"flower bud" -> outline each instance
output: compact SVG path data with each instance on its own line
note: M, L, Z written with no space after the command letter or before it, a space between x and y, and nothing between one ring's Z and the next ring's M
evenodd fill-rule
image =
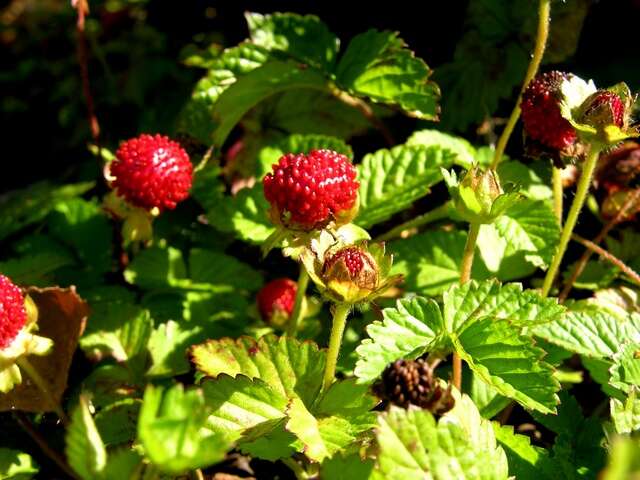
M455 173L442 170L444 178L458 214L465 220L471 223L490 224L512 205L520 199L520 195L515 192L505 193L500 183L497 171L490 169L484 172L474 165L459 182Z
M378 265L373 257L365 250L356 246L349 246L340 250L326 258L322 270L321 276L327 287L336 297L350 303L356 303L363 300L377 288L379 279Z

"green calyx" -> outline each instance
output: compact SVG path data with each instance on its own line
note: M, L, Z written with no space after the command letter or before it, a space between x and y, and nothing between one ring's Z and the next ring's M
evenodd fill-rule
M306 249L302 252L300 258L310 277L325 297L332 302L340 304L358 304L372 301L401 280L401 275L389 276L392 263L392 257L385 254L384 244L380 243L367 244L365 240L351 245L338 242L323 249L314 248Z
M456 212L466 221L470 223L487 224L492 223L510 207L523 198L521 194L511 189L505 192L501 186L497 171L490 169L483 172L476 164L459 181L455 172L442 169L442 174L454 204Z

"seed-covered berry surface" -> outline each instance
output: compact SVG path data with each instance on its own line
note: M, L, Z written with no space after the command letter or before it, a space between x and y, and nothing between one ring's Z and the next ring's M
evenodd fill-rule
M258 307L261 315L264 321L269 322L273 315L278 312L285 314L286 316L290 316L294 308L295 298L297 290L297 283L287 278L279 278L267 283L259 292L257 296Z
M24 302L24 298L19 288L10 279L5 276L0 274L0 349L7 347L25 325L26 319L26 312Z

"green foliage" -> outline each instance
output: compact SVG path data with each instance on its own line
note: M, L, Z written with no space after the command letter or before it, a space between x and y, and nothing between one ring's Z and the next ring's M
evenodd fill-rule
M8 448L0 448L0 479L5 480L28 480L38 473L39 469L37 465L29 454Z
M88 407L87 400L81 396L79 403L72 415L72 420L66 435L66 448L65 450L69 465L83 480L87 480L101 477L107 464L107 452Z
M371 381L381 374L387 364L404 357L416 358L427 352L441 354L455 351L464 359L475 374L499 393L515 400L529 408L545 412L554 411L557 400L555 393L559 390L559 384L553 377L553 367L542 361L545 351L531 345L531 338L522 328L550 321L564 312L554 299L542 299L533 291L523 292L519 284L502 285L491 281L477 283L472 281L462 286L453 286L444 294L444 305L442 309L434 302L421 299L399 301L396 309L384 309L382 322L374 322L367 329L370 338L364 340L357 350L359 357L354 373L363 382Z
M203 392L198 389L184 390L180 384L167 389L150 386L146 389L138 424L138 435L147 456L156 467L165 473L178 474L197 468L207 466L222 460L230 444L223 436L205 428L210 409L205 404Z
M441 180L440 167L447 167L453 163L453 155L448 151L435 146L426 148L421 146L399 146L389 150L381 150L364 158L358 169L360 208L356 223L361 227L366 228L387 219L392 215L408 207L415 201L429 193L429 188Z
M458 397L455 408L437 422L429 412L416 409L405 410L393 408L387 413L379 416L379 426L375 435L380 451L376 467L382 478L397 479L417 479L422 478L447 479L451 478L472 479L504 479L508 478L507 461L504 451L498 446L492 429L488 421L481 418L472 402L466 397ZM479 457L485 460L479 462Z

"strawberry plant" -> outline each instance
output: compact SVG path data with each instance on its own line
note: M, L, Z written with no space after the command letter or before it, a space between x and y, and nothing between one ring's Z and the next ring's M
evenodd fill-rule
M456 61L434 70L394 31L370 29L349 38L338 38L319 16L290 13L247 13L248 38L235 45L185 48L181 68L200 68L191 93L184 97L169 135L150 129L112 141L100 131L86 55L88 3L76 1L79 58L89 121L91 166L70 183L39 182L0 195L0 364L0 421L5 433L0 444L0 478L146 479L185 478L409 479L626 479L640 475L640 267L637 243L639 131L634 122L635 95L623 81L607 88L558 68L572 53L554 50L552 14L580 13L580 7L542 0L538 3L493 1L469 3L467 20L471 26L456 49ZM476 97L462 110L464 80L449 78L464 67L474 39L490 50L493 41L506 47L508 72L497 69L498 85L486 89L481 120ZM533 53L525 60L512 48L509 31L484 20L504 18L533 39L519 46ZM482 120L490 131L481 137L459 131ZM508 101L513 111L504 123L497 115L498 101Z

